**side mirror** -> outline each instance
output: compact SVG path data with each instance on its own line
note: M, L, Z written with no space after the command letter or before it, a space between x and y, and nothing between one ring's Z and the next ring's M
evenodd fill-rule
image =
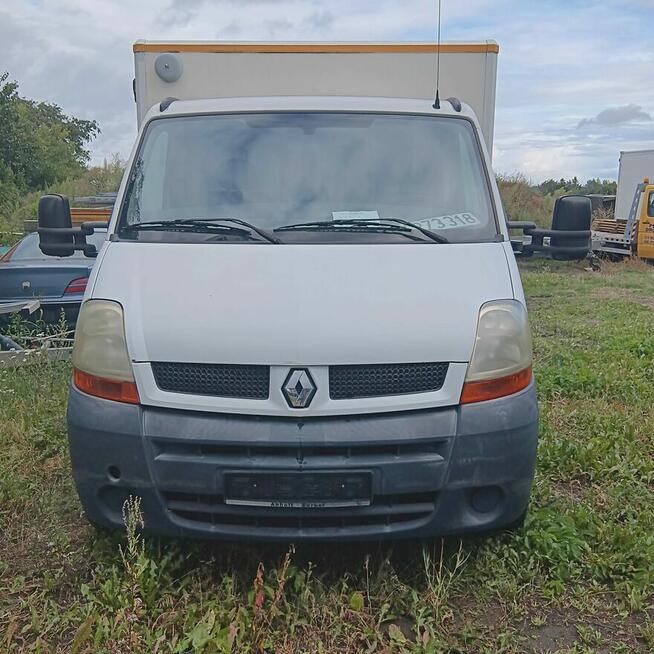
M93 228L86 225L73 228L72 223L69 202L65 196L53 194L40 197L38 208L38 223L39 245L41 251L48 256L68 257L73 255L76 250L82 250L87 257L94 257L98 254L95 246L86 242L86 236L93 234Z

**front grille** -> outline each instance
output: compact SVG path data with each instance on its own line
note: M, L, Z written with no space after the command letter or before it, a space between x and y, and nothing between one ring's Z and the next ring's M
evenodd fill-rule
M443 386L449 365L448 363L417 363L411 364L351 365L331 366L329 370L330 390L331 399L336 400L433 392L440 390Z
M448 363L417 363L407 364L343 365L329 367L329 397L334 400L403 395L438 391L442 388L448 369ZM207 396L263 400L269 398L270 368L264 365L206 364L154 362L151 365L156 384L163 391Z
M187 458L201 458L205 461L214 460L224 466L246 464L251 460L265 458L268 466L281 466L298 461L316 463L327 462L331 465L339 466L347 462L352 465L368 465L372 459L376 465L387 462L393 462L399 459L406 461L418 461L423 460L434 461L443 460L447 455L449 439L427 440L419 442L398 442L370 444L324 445L313 446L305 444L294 446L265 445L204 443L175 440L153 439L156 459L165 459L183 462Z
M207 364L173 363L153 362L151 366L157 386L163 391L221 397L268 400L270 371L268 366L253 365Z
M225 504L222 496L174 492L161 492L168 511L178 518L207 526L232 526L253 529L287 529L308 531L326 529L350 529L373 527L415 527L429 520L435 509L436 495L431 493L376 496L370 506L353 508L293 509L238 506Z

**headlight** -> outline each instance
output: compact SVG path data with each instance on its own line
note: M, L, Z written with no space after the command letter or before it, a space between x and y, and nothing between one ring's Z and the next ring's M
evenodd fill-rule
M94 396L116 401L137 404L139 400L126 342L122 306L116 302L103 300L89 300L82 305L77 323L75 342L72 359L74 371L73 378L74 385L81 391Z
M488 400L513 394L527 387L532 381L532 353L531 338L526 309L521 303L513 300L489 302L481 307L474 348L467 373L461 399L462 404Z

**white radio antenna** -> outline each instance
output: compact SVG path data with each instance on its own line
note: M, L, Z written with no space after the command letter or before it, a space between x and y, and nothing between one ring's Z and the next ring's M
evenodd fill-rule
M436 92L435 101L433 105L434 109L438 110L441 108L440 103L440 97L439 93L440 89L440 66L441 44L441 27L442 5L442 0L438 0L438 26L437 49L437 73Z

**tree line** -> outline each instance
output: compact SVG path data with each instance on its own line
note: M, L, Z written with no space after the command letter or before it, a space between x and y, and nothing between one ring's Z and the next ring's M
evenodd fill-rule
M101 192L117 190L125 165L117 155L101 166L89 166L90 157L89 144L101 132L97 122L68 116L56 104L34 101L20 96L18 83L10 79L8 72L0 73L0 242L13 242L22 230L24 221L35 218L39 196L45 192L57 192L71 197L91 195Z
M0 75L0 215L8 215L16 209L22 197L27 193L48 187L66 179L78 177L84 173L90 158L87 144L100 133L100 129L96 121L79 119L65 115L56 103L38 102L21 97L18 92L18 83L9 79L9 74L5 72Z
M567 180L563 178L559 180L550 179L543 182L536 187L541 194L546 195L578 194L583 195L599 194L600 195L615 195L617 190L617 182L610 180L604 180L597 178L587 180L583 185L576 176L571 179Z

